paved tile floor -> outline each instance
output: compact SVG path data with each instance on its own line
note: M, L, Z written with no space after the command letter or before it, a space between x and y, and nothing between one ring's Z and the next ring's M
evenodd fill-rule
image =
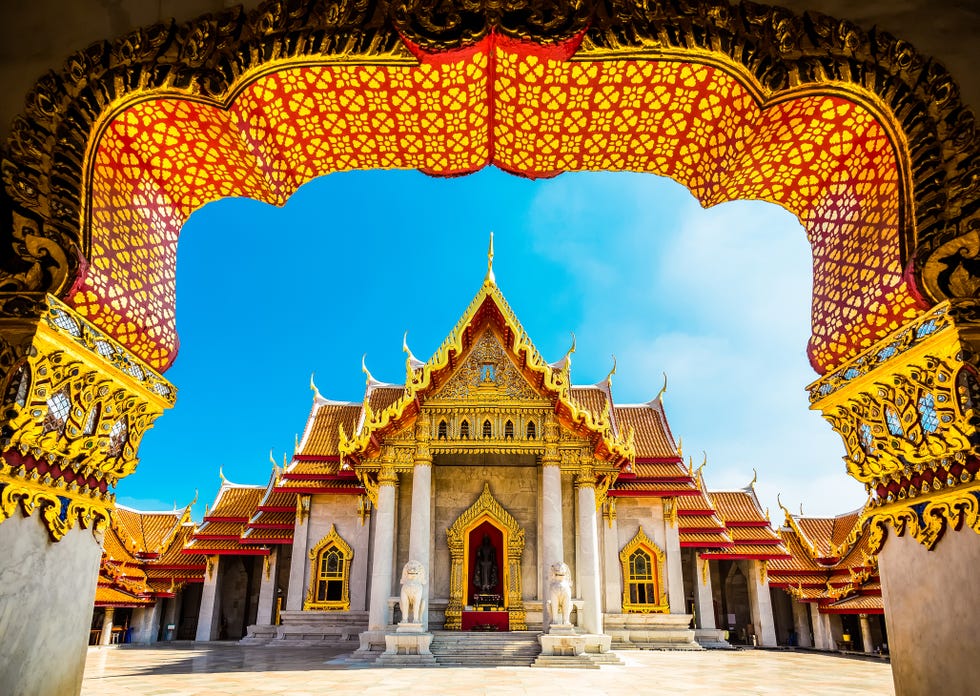
M485 694L495 696L554 694L581 696L663 693L735 696L745 694L774 695L894 695L890 665L880 662L820 654L760 650L687 652L620 651L625 666L605 666L597 670L566 670L508 667L492 668L432 668L386 669L346 664L342 653L326 648L245 647L222 643L198 644L187 643L153 647L129 647L89 648L82 696L246 696L336 694L400 694L415 696L430 694Z

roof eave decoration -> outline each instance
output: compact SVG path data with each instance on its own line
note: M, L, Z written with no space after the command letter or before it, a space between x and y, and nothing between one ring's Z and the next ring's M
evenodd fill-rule
M543 359L493 280L490 273L456 325L427 363L410 371L403 396L386 408L376 413L366 407L363 422L357 432L348 434L340 425L339 451L342 457L355 463L378 456L383 436L411 424L418 414L425 397L440 386L447 371L455 368L459 358L467 352L477 337L476 332L484 318L484 307L489 303L494 307L504 330L505 347L515 357L525 376L534 376L539 391L555 399L555 411L563 425L578 431L584 430L592 435L594 452L597 457L623 467L635 461L634 433L631 427L617 435L605 414L596 415L576 405L571 397L570 371L567 364L557 369Z

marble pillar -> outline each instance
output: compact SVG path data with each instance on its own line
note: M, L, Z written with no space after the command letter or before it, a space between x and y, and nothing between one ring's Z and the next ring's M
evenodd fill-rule
M615 510L615 498L610 498L606 504L610 506L604 515L603 527L603 584L606 614L618 614L622 612L622 600L623 594L621 565L619 558L619 540L618 523Z
M307 572L310 518L310 509L312 502L309 496L297 496L297 514L294 527L293 542L285 610L298 611L302 610L309 578Z
M218 591L218 586L220 563L220 556L210 556L208 565L209 567L205 574L195 640L200 642L215 640L218 636L220 613L220 597Z
M102 646L110 645L112 637L112 630L114 626L114 607L105 607L102 626L99 643Z
M588 633L599 634L603 632L601 603L595 482L594 474L588 473L578 475L578 530L580 542L581 556L576 564L579 571L580 595L584 604L579 610L579 626Z
M665 501L664 518L667 592L670 614L687 614L687 609L685 598L678 523L676 512L676 500L670 499Z
M256 619L256 625L269 625L273 624L276 598L276 583L278 559L278 547L272 547L270 555L263 560L263 568L261 572L258 605Z
M432 485L431 456L428 452L428 418L421 419L417 430L417 440L422 433L426 439L418 443L413 471L410 528L409 533L409 560L415 560L422 564L427 578L431 578L430 557ZM425 610L420 617L423 631L428 629L428 605L430 586L427 582L423 589L425 601ZM418 432L424 429L424 433Z
M791 602L794 624L794 629L797 636L797 646L806 648L813 647L813 642L807 617L807 604L793 599Z
M397 483L397 474L390 468L379 473L379 483L375 516L375 528L369 610L369 622L368 631L384 633L388 624L388 601L391 596L395 514L395 487Z
M157 642L159 634L163 600L159 599L153 605L136 609L131 622L132 634L131 642L135 644L148 644Z
M755 560L747 561L748 569L748 590L752 620L758 645L764 647L777 647L777 642L771 601L770 590L763 566L763 561Z
M543 627L546 632L551 623L550 608L548 600L548 584L550 576L550 569L553 564L565 561L563 544L562 499L561 479L559 461L543 461L542 474L542 500L541 504L542 534L540 559L542 564L543 587L540 593L543 599Z
M182 591L176 593L174 597L168 600L166 606L163 618L163 636L164 640L175 640L177 635L178 625L178 619L180 615L179 609L181 604ZM173 625L173 629L168 628Z
M863 650L866 653L874 653L874 643L868 614L859 614L860 629L862 638Z
M832 650L830 630L829 624L826 620L826 615L819 612L819 608L817 603L813 602L810 605L811 618L813 627L814 647L820 650Z
M716 629L716 622L714 609L709 560L700 558L699 554L693 553L694 566L692 570L695 580L695 605L696 627L702 629Z

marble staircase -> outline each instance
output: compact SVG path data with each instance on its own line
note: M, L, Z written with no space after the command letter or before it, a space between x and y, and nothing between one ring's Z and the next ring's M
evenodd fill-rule
M438 664L442 666L485 667L508 666L530 666L538 656L541 650L538 640L539 631L505 632L482 632L438 631L434 630L430 649Z

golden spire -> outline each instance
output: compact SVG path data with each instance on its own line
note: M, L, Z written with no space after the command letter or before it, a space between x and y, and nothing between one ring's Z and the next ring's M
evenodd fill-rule
M372 375L366 365L366 352L362 356L362 371L366 376L368 385L375 381Z
M311 372L310 383L310 388L314 393L315 399L322 399L322 398L314 380L315 372Z
M488 254L488 268L485 282L495 286L495 278L493 270L493 264L494 252L493 241L494 235L491 230L490 234Z
M755 468L753 468L753 478L750 482L748 487L754 487L757 482L757 472Z
M223 465L219 467L219 477L221 481L222 485L229 483L223 473Z
M662 387L654 401L661 401L667 389L668 383L666 372L663 372L664 382Z

